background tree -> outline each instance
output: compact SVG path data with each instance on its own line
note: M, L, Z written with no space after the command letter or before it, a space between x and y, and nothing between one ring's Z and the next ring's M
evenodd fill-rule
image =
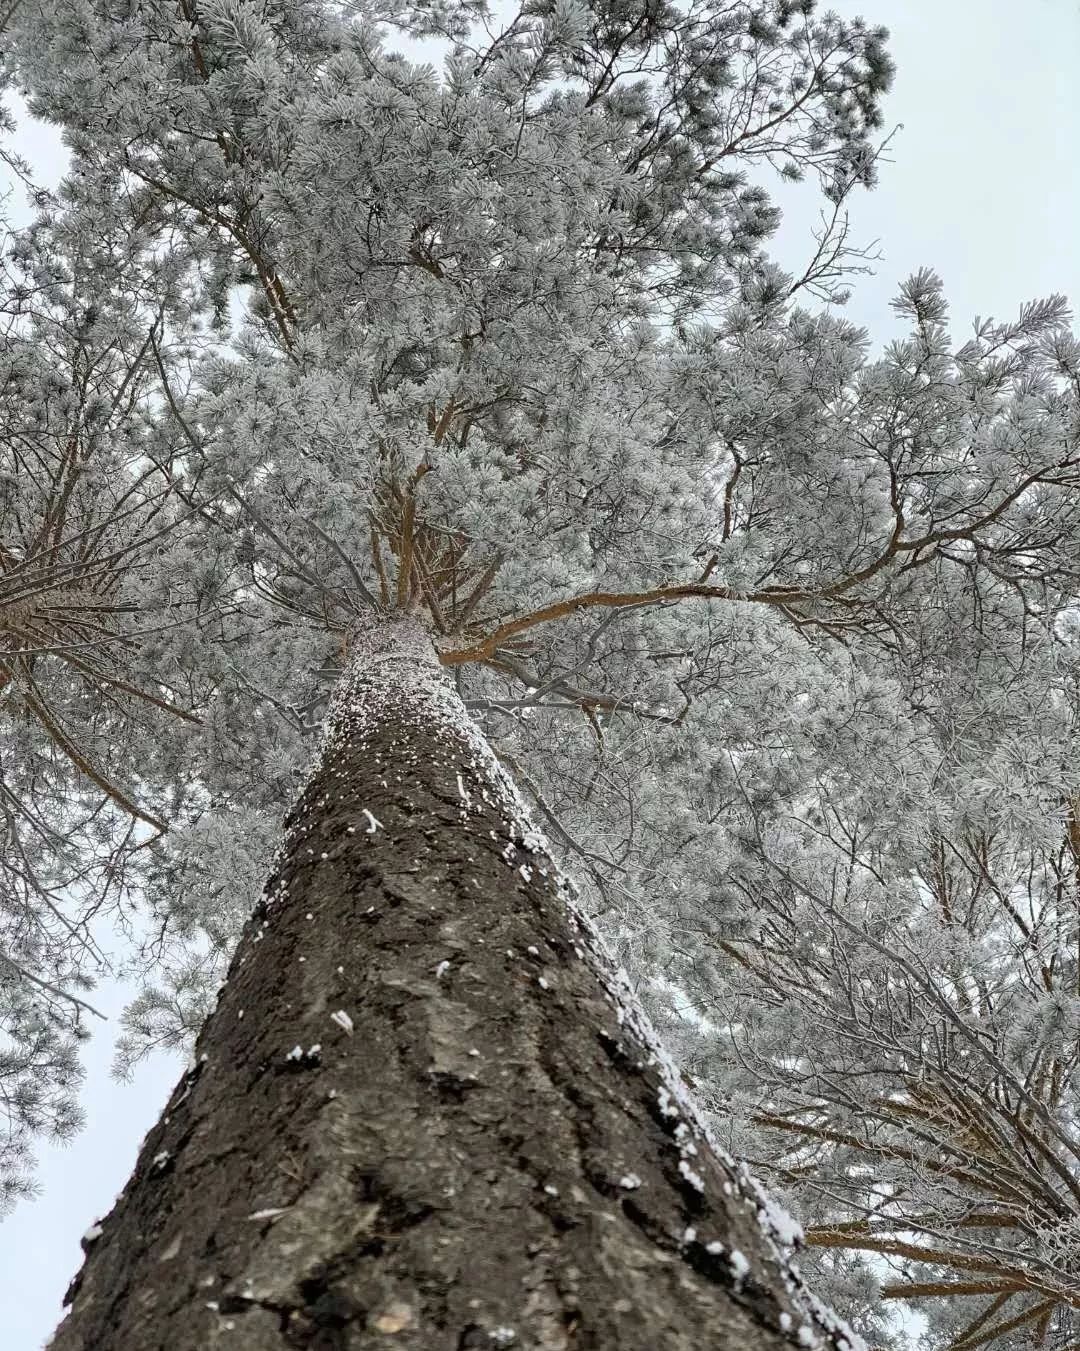
M846 695L822 721L800 709L800 726L786 728L765 711L758 738L732 757L722 811L743 821L742 865L726 864L727 931L694 923L682 993L713 1026L703 1038L676 1015L669 1029L713 1091L739 1147L798 1201L812 1246L895 1258L885 1298L922 1300L939 1345L1069 1345L1076 1339L1075 1261L1069 1236L1075 1225L1077 1170L1075 1043L1077 896L1075 885L1075 585L1064 557L1047 571L1037 543L1057 544L1028 517L1024 538L997 555L978 538L959 557L952 547L913 585L903 577L892 590L889 629L847 635ZM1022 390L1050 374L1075 399L1076 344L1056 333L1008 363ZM837 1302L877 1305L879 1281L857 1261L828 1276ZM1015 339L1016 328L1008 325L962 350L981 357ZM760 765L785 763L786 793L760 793ZM764 1124L780 1133L764 1152L752 1133Z
M170 490L140 457L139 432L148 397L146 307L126 284L125 259L115 237L71 239L63 227L42 223L8 238L2 282L3 335L0 341L0 707L5 747L0 769L0 963L3 967L2 1064L4 1131L0 1173L3 1201L27 1191L28 1138L39 1129L67 1135L80 1120L74 1096L80 1075L74 1047L93 1008L84 997L95 977L110 969L109 945L98 919L129 916L128 871L142 848L166 829L151 781L135 773L131 745L159 736L163 720L200 721L184 704L191 691L168 686L146 650L164 632L189 623L194 607L189 578L168 587L161 557L181 516Z

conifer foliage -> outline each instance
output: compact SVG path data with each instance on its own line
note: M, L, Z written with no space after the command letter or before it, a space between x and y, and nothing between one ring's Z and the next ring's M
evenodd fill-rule
M495 747L736 1148L781 1187L802 1217L826 1289L873 1333L883 1296L933 1301L936 1346L1068 1346L1077 1341L1077 870L1074 594L1080 545L1080 352L1058 296L953 348L941 282L928 268L906 281L896 303L911 332L870 362L866 334L811 301L842 298L848 194L873 182L891 66L884 30L785 0L533 0L500 18L476 1L25 0L6 20L5 63L35 113L64 127L72 173L9 256L0 477L0 710L4 719L3 1024L11 1138L71 1125L80 988L95 970L93 914L139 900L147 974L121 1053L196 1033L270 1085L265 1037L285 1029L257 943L306 863L304 813L326 803L363 651L408 687L379 641L420 624L465 745ZM233 1226L227 1241L253 1282L199 1306L211 1335L243 1316L255 1346L383 1344L433 1345L401 1288L400 1236L444 1207L364 1166L367 1230L298 1273L260 1267ZM168 1213L208 1240L184 1179L242 1146L214 1063L188 1077L168 1115L224 1131L184 1156L173 1143L144 1157L89 1265L73 1319L135 1319L123 1264L173 1249ZM696 1280L693 1318L711 1318L707 1283L722 1285L772 1347L812 1305L767 1253L750 1281L729 1240L697 1239L697 1169L679 1143L677 1175L608 1177L580 1139L581 1181ZM373 809L346 830L340 886L398 898L402 945L416 944L433 879L409 880L421 845L395 824L396 859L359 852L384 823ZM456 1006L436 975L400 977L427 1010L440 1106L459 1127L473 1100L457 1042L492 1011ZM818 181L830 222L795 279L764 252L779 219L762 180L775 173ZM620 1339L545 1275L533 1326L475 1321L454 1345L573 1346L577 1329ZM543 1060L572 1120L605 1120L597 1099L648 1041L637 1022L586 1091ZM440 816L442 729L411 791L434 813L425 850L461 861L469 847L456 814ZM268 1226L295 1205L300 1246L326 1140L313 1125L288 1205L250 1204ZM333 697L337 709L259 911L248 921ZM394 50L395 35L438 41L438 67ZM660 1119L626 1140L652 1150L669 1129L660 1082ZM848 1337L818 1311L808 1314L803 1339ZM705 1138L709 1193L734 1177ZM865 1253L901 1269L880 1291ZM259 1120L278 1122L294 1088L280 1088ZM223 1019L248 1015L253 1041L242 1047ZM368 1258L387 1285L348 1284ZM509 898L485 880L500 932ZM326 1058L304 1042L293 1070ZM265 1004L237 1006L262 980Z

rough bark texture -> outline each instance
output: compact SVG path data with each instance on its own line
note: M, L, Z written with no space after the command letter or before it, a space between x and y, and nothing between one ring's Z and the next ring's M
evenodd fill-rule
M353 661L315 772L289 818L285 845L261 909L249 922L215 1012L199 1037L196 1059L144 1144L134 1175L95 1239L69 1295L74 1307L51 1343L55 1351L169 1351L400 1348L423 1351L510 1347L524 1351L765 1351L843 1341L778 1261L758 1215L761 1198L709 1149L578 920L549 859L439 672L413 644L400 638L391 654L371 642Z

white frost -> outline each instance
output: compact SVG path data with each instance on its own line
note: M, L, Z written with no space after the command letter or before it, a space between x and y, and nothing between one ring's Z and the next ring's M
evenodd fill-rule
M677 1118L680 1112L673 1102L671 1093L666 1086L662 1084L658 1089L658 1104L662 1115L667 1118Z
M787 1247L796 1247L804 1241L803 1227L781 1206L771 1198L766 1199L759 1212L759 1220L763 1228L780 1244Z

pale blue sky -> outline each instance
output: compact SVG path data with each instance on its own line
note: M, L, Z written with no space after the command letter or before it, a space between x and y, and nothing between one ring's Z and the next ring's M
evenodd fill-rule
M874 352L905 327L888 308L900 282L921 266L930 266L943 277L951 309L951 331L959 344L968 336L973 316L1010 318L1023 302L1059 292L1080 308L1080 250L1074 242L1080 232L1080 96L1074 75L1080 68L1080 0L832 0L828 8L890 27L890 49L899 69L886 108L886 128L904 124L891 143L877 190L852 198L853 242L881 241L875 276L860 279L845 314L870 330ZM787 269L800 274L809 257L805 241L818 216L798 187L780 198L788 213L772 252Z
M901 330L888 307L900 281L923 265L942 274L951 303L953 337L962 342L975 314L1007 319L1026 301L1060 291L1080 305L1080 249L1067 242L1077 237L1080 217L1080 93L1069 87L1080 64L1080 0L833 0L831 8L889 26L899 75L887 108L888 126L902 122L876 193L859 195L852 208L854 242L878 240L884 255L874 277L861 278L846 314L870 330L875 350ZM123 991L100 991L96 999L112 1019L89 1046L86 1102L90 1125L72 1145L41 1150L42 1198L24 1205L0 1225L0 1289L5 1351L38 1351L59 1318L61 1294L80 1263L79 1237L111 1203L129 1173L139 1142L161 1109L179 1067L163 1057L143 1068L130 1086L110 1081L108 1070ZM783 198L788 214L772 251L789 270L802 271L811 250L809 231L818 216L796 189ZM19 136L16 147L33 163L40 181L54 181L63 164L57 139L46 129L32 129Z

